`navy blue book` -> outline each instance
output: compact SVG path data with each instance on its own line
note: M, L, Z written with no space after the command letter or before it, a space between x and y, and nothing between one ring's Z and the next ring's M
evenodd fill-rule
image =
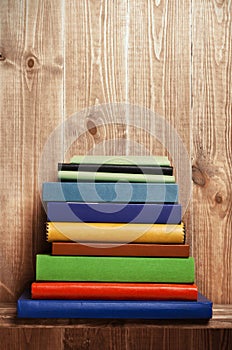
M177 224L181 223L181 205L177 204L160 204L148 203L144 204L134 203L98 203L64 202L47 202L47 211L48 221L57 222L84 222L127 223L136 223Z
M47 182L43 184L42 198L44 202L99 202L117 202L126 203L130 202L139 203L174 203L178 202L178 185L174 183L145 183L101 182L97 183L91 182Z
M77 300L41 300L31 299L30 292L25 292L19 299L17 305L17 316L20 318L76 318L119 319L203 319L210 319L212 316L212 302L210 301L200 294L199 293L197 301L131 301Z

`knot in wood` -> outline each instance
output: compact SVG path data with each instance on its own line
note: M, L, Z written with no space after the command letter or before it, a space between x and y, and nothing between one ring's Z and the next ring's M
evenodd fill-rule
M0 61L4 61L6 58L1 52L0 55Z
M94 136L95 135L97 134L97 127L93 121L92 120L88 120L87 124L87 128L90 134Z
M31 70L33 68L35 64L35 60L34 57L29 57L27 60L27 65Z
M204 175L202 171L197 167L196 166L192 166L192 179L195 184L200 186L203 187L205 186L206 182L205 176Z
M215 199L216 203L221 204L223 200L222 195L219 193L218 192L215 196Z

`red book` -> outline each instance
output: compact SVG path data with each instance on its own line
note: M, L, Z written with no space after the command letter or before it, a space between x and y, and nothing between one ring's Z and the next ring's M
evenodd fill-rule
M129 256L166 257L189 257L189 245L185 244L159 244L137 243L132 243L120 245L116 246L112 244L102 243L94 243L90 246L78 243L72 242L52 242L52 255L89 256Z
M31 288L32 299L71 299L98 300L96 299L105 300L197 300L197 296L198 292L196 284L166 284L144 283L112 283L90 282L92 283L84 282L33 282Z

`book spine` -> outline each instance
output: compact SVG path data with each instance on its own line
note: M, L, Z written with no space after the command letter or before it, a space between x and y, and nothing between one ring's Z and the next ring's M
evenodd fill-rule
M95 156L73 156L70 161L71 163L84 164L106 164L127 165L135 165L166 166L170 166L170 162L166 156L99 156L93 155Z
M47 238L48 242L59 241L94 242L102 242L107 243L111 242L124 243L132 242L139 243L183 243L185 237L184 224L177 225L165 224L132 224L106 223L62 222L47 222Z
M178 202L178 184L174 184L142 183L108 183L110 182L100 183L78 182L77 183L71 182L50 182L43 184L43 188L42 197L44 202L58 201L63 202L67 201L68 202L74 201L81 202L96 202L135 203L174 203Z
M197 286L193 284L175 284L129 283L96 283L98 282L89 283L53 282L33 282L31 288L32 299L72 299L95 300L93 299L102 300L197 300Z
M93 164L86 164L64 163L58 163L58 171L75 171L96 172L107 172L111 173L113 172L120 173L143 174L163 175L167 175L172 176L173 174L173 167L167 166L143 166L127 165Z
M177 204L172 205L166 204L135 204L103 203L95 203L51 202L47 202L47 215L49 221L60 222L98 222L113 223L111 222L120 223L152 223L161 224L165 223L172 224L179 224L181 221L181 205Z
M116 246L112 244L100 243L92 243L91 246L73 242L52 242L52 255L64 255L95 256L132 256L137 257L141 256L146 257L189 257L189 245L183 244L138 244L140 243L133 244L133 243L121 245Z
M143 282L166 283L194 283L194 261L192 257L188 258L157 258L111 257L100 257L72 256L61 256L37 255L36 260L36 281L58 281L107 282Z
M106 181L111 182L118 181L140 182L145 183L149 182L150 183L175 183L175 177L173 176L160 175L140 174L117 173L95 172L73 171L58 171L58 179L64 181Z

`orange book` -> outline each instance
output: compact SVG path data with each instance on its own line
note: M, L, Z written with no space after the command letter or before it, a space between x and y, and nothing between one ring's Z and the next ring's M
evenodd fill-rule
M167 300L197 300L197 296L198 292L196 284L169 284L147 283L115 283L93 282L33 282L31 288L32 299L81 299L86 300L90 299L95 300Z

